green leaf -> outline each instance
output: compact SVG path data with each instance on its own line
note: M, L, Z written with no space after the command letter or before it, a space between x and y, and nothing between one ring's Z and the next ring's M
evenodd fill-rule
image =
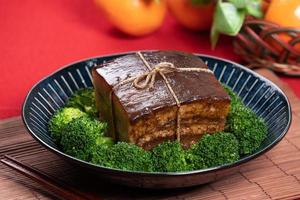
M246 5L246 10L248 14L253 16L257 18L262 18L263 16L262 7L261 9L262 4L261 6L261 1L259 0L248 0L247 7Z
M237 35L241 28L244 20L245 19L245 15L246 13L244 9L237 9L233 3L228 2L224 2L218 1L214 15L213 25L212 26L211 33L211 37L212 47L214 48L217 42L219 32L220 33L225 34L230 36L234 36Z
M245 16L245 11L241 10L238 10L232 3L224 2L219 2L217 5L216 12L214 18L215 24L217 31L221 32L221 33L233 36L237 34L239 31L243 23Z
M214 49L216 45L219 38L219 33L216 29L214 24L213 24L211 29L210 36L212 49Z
M247 4L249 0L228 0L228 2L232 3L235 7L239 9L244 8L246 8Z
M254 17L259 18L263 17L263 13L261 7L262 1L260 0L226 0L229 2L233 4L236 8L241 9L246 9L244 10L248 13L247 14L254 16Z

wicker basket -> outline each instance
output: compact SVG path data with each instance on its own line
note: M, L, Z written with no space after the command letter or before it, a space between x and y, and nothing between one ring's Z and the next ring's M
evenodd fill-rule
M271 70L289 75L300 76L300 29L297 29L279 26L279 25L262 20L251 19L247 19L244 24L240 32L237 36L234 42L234 46L235 52L241 56L248 64L249 68L263 67L273 69Z

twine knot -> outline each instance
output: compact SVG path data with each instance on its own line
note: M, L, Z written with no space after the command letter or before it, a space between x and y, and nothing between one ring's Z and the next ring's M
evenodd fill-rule
M152 68L151 67L144 57L141 52L137 52L137 54L141 59L146 67L147 67L148 71L136 77L132 77L124 80L115 85L114 87L117 87L123 84L127 83L132 82L133 86L138 89L153 88L154 86L155 80L157 73L159 73L163 79L169 91L173 97L175 101L178 108L177 112L176 123L176 132L177 140L180 141L180 133L181 129L180 126L181 122L180 115L179 116L181 105L180 107L180 102L170 84L165 75L165 74L173 72L203 72L213 74L213 72L207 68L196 68L190 67L180 68L176 68L173 63L167 62L162 62L156 65Z
M154 66L154 68L149 71L148 71L141 75L136 77L133 82L134 87L138 88L139 89L144 89L148 87L151 88L153 88L155 81L155 80L157 73L164 74L165 74L177 71L177 69L174 65L173 63L167 62L162 62Z

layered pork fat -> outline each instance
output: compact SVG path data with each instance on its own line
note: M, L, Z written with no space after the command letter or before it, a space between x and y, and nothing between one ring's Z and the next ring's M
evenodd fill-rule
M230 98L216 79L213 74L202 72L174 72L166 74L167 80L174 91L181 105L179 109L164 80L158 74L152 89L136 89L131 82L119 85L117 84L131 77L135 77L145 72L149 71L138 55L133 54L115 59L94 69L93 70L93 77L96 94L97 105L100 112L100 117L109 123L108 135L113 137L117 140L125 141L137 144L145 149L150 149L163 141L176 139L177 115L179 115L180 121L180 140L185 148L196 142L205 133L213 133L224 129L226 117L229 111ZM178 68L196 67L203 68L208 68L198 57L189 54L171 51L154 51L142 53L147 62L152 66L164 61L171 62Z

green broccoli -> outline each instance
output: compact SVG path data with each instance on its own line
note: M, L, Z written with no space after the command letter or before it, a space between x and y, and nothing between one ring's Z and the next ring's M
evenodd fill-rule
M105 167L116 168L118 168L114 166L114 162L113 162L109 152L114 145L117 145L115 144L110 147L98 145L94 151L93 152L91 156L91 163L100 165Z
M187 161L186 158L186 153L182 148L181 144L177 141L169 141L160 144L153 149L152 152L152 156L153 166L155 171L164 172L186 171L191 169L191 167Z
M239 158L239 149L238 142L234 135L230 133L221 132L215 133L211 135L206 133L200 140L197 144L193 145L189 151L193 155L194 161L194 169L200 169L206 167L212 167L230 163L237 161Z
M223 87L226 91L230 97L231 101L231 105L230 103L231 110L235 110L233 109L237 106L243 105L242 101L238 95L234 93L232 89L227 86L223 84Z
M87 116L87 114L76 108L62 108L55 113L49 121L48 129L52 136L54 140L57 144L59 144L61 139L62 133L65 128L73 119L85 116Z
M146 151L139 147L133 144L131 144L124 142L120 142L108 148L105 148L101 147L96 150L93 155L92 159L92 163L98 164L107 167L115 168L124 170L143 171L152 171L151 164L151 156L150 152Z
M72 107L77 108L86 113L92 117L96 117L98 116L98 112L96 106L95 96L95 92L93 88L86 88L76 91L68 101L65 106L68 107Z
M239 147L241 155L242 154L249 154L253 152L259 148L262 142L266 137L267 133L267 127L264 121L260 118L250 109L245 106L236 106L234 110L230 113L227 119L227 121L226 130L233 133L235 135L239 142Z
M56 112L49 122L49 129L56 143L60 145L65 153L83 160L87 161L107 167L116 168L125 170L142 171L172 172L202 169L230 163L237 161L240 155L251 153L257 149L265 138L267 131L267 127L263 120L257 116L253 111L245 106L240 98L228 87L224 86L231 98L230 112L227 118L225 132L215 133L211 135L207 134L202 137L198 143L194 145L188 150L184 150L178 141L170 141L160 144L150 151L146 151L136 145L123 142L114 144L112 138L103 136L107 124L101 122L96 119L97 113L95 102L94 90L90 88L77 91L70 99L67 103L65 107Z
M114 143L113 139L111 137L107 137L103 136L102 137L98 137L96 141L96 142L98 146L102 146L103 148L103 146L108 147L113 145Z
M229 94L231 98L230 112L227 118L226 126L225 130L234 134L238 140L239 144L240 154L248 154L252 153L259 148L262 142L266 138L267 132L267 127L263 119L259 117L249 108L245 106L240 98L228 88L226 89Z
M60 144L64 152L70 155L83 160L90 161L93 153L97 147L99 145L103 146L107 145L109 146L113 144L112 139L105 137L103 137L103 133L106 128L106 123L103 123L95 119L92 119L86 116L82 116L84 117L77 118L73 120L67 125L63 131L61 138Z
M185 158L190 170L196 170L208 168L207 167L204 159L197 154L196 154L193 152L195 147L193 148L189 148L191 149L186 150Z

